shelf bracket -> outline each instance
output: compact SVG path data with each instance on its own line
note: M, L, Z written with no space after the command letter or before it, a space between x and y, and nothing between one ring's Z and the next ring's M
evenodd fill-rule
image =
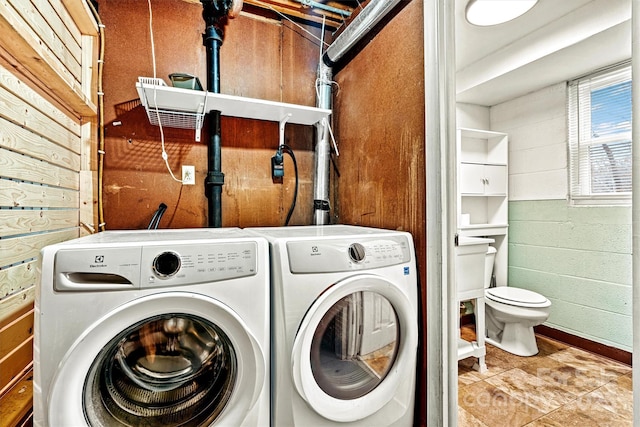
M292 114L288 112L279 122L279 147L282 147L284 144L284 131L286 122L291 118Z
M196 121L194 126L195 128L195 141L200 143L201 139L201 129L203 125L205 112L206 108L206 96L205 98L205 102L199 104L196 114Z

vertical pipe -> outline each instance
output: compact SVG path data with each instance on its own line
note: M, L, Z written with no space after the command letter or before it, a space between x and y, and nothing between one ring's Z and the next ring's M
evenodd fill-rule
M425 59L425 144L427 235L427 379L427 426L457 426L457 332L454 266L455 210L455 80L454 20L453 3L447 0L426 0L424 9Z
M209 141L207 149L208 171L205 181L205 194L208 200L208 227L222 227L221 203L222 187L224 183L224 175L221 170L221 115L220 111L211 111L209 114ZM223 34L222 29L215 24L207 26L203 39L207 54L207 64L208 72L207 87L209 92L220 93L220 50Z
M326 225L330 223L330 205L329 196L330 184L329 180L330 172L330 136L327 128L324 127L322 123L316 124L316 136L317 140L315 152L314 200L314 214L313 223L316 225ZM332 109L332 69L328 66L321 62L318 67L317 85L318 89L318 97L315 105L320 108L328 109Z
M633 347L632 355L633 377L633 413L634 425L640 422L640 113L640 0L633 0L632 5L632 123L632 255L632 313Z

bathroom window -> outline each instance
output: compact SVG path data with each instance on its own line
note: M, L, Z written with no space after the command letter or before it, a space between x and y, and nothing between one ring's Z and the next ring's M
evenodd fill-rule
M569 83L568 100L569 131L570 181L570 195L573 204L629 204L631 199L631 184L632 158L631 127L632 119L631 68L629 63L609 70L581 78Z

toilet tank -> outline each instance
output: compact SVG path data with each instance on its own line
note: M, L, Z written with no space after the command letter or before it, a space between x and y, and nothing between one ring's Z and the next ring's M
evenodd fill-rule
M484 292L485 278L485 266L489 244L494 242L493 239L470 237L460 237L457 245L455 249L455 270L458 299L471 298L473 293Z

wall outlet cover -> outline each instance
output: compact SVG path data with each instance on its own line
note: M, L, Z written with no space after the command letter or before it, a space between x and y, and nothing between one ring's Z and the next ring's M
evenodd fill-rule
M182 168L182 184L185 185L195 185L195 166L189 165L183 165Z

